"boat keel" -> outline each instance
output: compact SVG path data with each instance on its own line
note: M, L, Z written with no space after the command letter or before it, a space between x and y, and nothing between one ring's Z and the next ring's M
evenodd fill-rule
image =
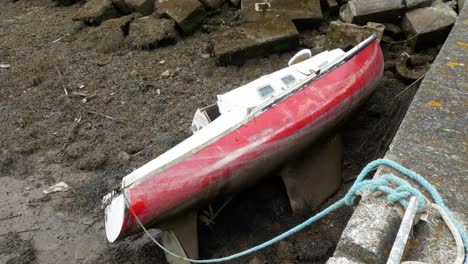
M285 165L280 172L281 176L286 188L292 210L296 212L309 209L314 210L324 202L339 189L342 182L342 163L343 149L340 135L336 134L319 141L310 147L294 160Z
M178 218L171 219L167 222L157 227L162 230L162 242L163 246L180 256L188 258L197 259L198 257L198 243L197 220L197 214L196 210L191 212L177 217ZM180 259L166 253L166 259L169 264L189 264L190 262Z

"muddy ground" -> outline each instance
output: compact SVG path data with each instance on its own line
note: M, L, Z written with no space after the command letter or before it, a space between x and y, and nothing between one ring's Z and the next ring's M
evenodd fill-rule
M121 178L190 135L189 127L195 109L212 103L217 95L261 76L284 67L294 51L249 61L240 67L217 67L214 58L205 56L211 50L209 34L199 30L189 37L180 38L176 44L150 51L131 51L124 47L105 53L96 48L95 28L83 26L69 19L79 6L56 7L46 0L0 0L0 64L10 63L10 68L0 70L0 263L165 263L163 253L146 238L136 235L114 245L106 242L100 198L119 183ZM292 213L282 184L277 176L235 196L210 226L199 223L201 258L220 257L247 248L274 236L306 219L312 212ZM402 43L391 44L382 42L386 61L385 77L377 91L342 129L345 147L345 179L352 179L366 163L383 155L417 87L410 87L396 78L393 67L396 56L405 48ZM353 208L343 208L305 230L272 247L230 263L247 263L255 257L262 263L323 263L331 255ZM225 6L222 12L212 14L206 21L212 25L238 19L238 8ZM313 40L327 29L325 22L320 29L302 31L302 47L316 48ZM72 187L70 191L44 195L41 190L62 180ZM339 199L351 184L346 180L341 191L326 203ZM160 76L168 69L170 76Z

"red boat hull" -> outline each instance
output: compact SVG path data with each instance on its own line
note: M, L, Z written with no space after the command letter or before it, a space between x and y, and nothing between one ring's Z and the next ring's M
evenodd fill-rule
M225 135L201 150L173 165L161 172L136 185L124 190L130 206L144 225L154 225L198 205L243 188L257 181L292 155L299 152L322 134L331 129L344 119L364 101L376 87L383 73L383 56L378 42L374 40L350 59L264 112L242 126ZM126 210L123 225L117 239L140 230L133 214Z

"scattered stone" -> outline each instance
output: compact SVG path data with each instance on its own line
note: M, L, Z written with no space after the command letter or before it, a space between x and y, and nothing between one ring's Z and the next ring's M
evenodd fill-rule
M97 30L97 36L98 42L96 48L100 51L105 53L118 51L117 50L125 45L125 36L128 35L130 22L142 16L140 13L132 13L132 14L114 19L110 19L102 23L102 24Z
M202 4L197 0L182 0L174 1L160 0L155 1L155 8L158 14L162 16L166 16L176 21L178 25L182 30L185 34L189 34L193 32L201 23L206 16L206 12Z
M444 42L457 17L456 12L444 4L438 4L430 7L420 8L408 11L403 18L402 23L402 28L409 40L409 45L416 50Z
M80 170L91 171L100 169L105 165L107 161L107 157L104 153L100 152L97 152L92 155L89 152L88 155L82 158L78 161L77 166Z
M71 188L64 182L60 182L56 184L47 188L48 189L43 190L43 193L46 194L57 192L65 192L69 190Z
M176 39L175 21L168 19L159 19L149 16L137 19L130 24L128 39L129 47L132 49L153 49L159 46L168 44L175 43Z
M138 12L144 15L150 15L154 10L154 6L155 0L124 0L131 12Z
M432 0L404 0L405 5L407 9L413 9L418 8L431 6L431 3L434 1Z
M249 22L259 21L269 19L283 18L292 20L299 26L318 26L323 18L320 4L320 0L273 0L263 3L257 0L242 0L241 5L241 12L244 21Z
M338 48L345 49L353 47L372 35L376 35L377 39L380 41L384 32L385 26L381 24L369 22L364 26L360 26L352 24L345 23L338 21L333 21L330 25L328 31L326 35L326 46L330 49Z
M406 81L413 81L418 79L426 73L429 68L429 65L427 65L416 67L412 69L408 68L407 62L410 58L409 54L405 52L403 52L399 57L397 61L395 66L397 75L399 77L403 80Z
M171 71L167 70L165 71L160 75L163 77L169 77L170 76L170 72Z
M239 65L249 58L265 56L277 52L294 49L299 45L299 33L291 20L280 19L246 23L242 25L215 32L211 36L213 45L214 53L220 65L225 65L232 64Z
M208 8L212 9L216 9L221 7L223 5L224 1L222 0L201 0L199 1Z
M381 23L398 21L399 16L403 15L404 11L404 6L401 0L387 0L383 1L367 0L353 0L349 2L340 8L340 19L347 23L352 23L362 25L366 24L368 22L376 22Z
M118 159L119 161L124 163L128 161L130 159L130 155L126 152L124 151L120 151L118 154Z
M205 53L200 56L205 59L206 59L210 58L210 54L209 53Z
M72 20L77 21L81 21L88 24L100 24L104 20L118 16L118 12L115 8L114 3L110 0L89 0L76 12L72 18Z
M0 69L8 69L12 66L10 64L0 64Z

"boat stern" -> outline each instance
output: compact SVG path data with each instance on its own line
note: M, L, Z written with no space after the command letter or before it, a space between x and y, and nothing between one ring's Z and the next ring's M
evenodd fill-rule
M109 242L113 242L117 240L121 236L125 222L125 215L126 207L124 197L122 193L116 196L112 193L111 193L102 198L105 206L105 226L106 236Z

